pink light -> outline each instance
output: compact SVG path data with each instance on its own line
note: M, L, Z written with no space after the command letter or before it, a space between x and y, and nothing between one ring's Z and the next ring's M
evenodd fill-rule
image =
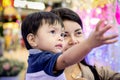
M120 23L120 5L117 0L116 8L116 12L115 16L118 23L119 25Z

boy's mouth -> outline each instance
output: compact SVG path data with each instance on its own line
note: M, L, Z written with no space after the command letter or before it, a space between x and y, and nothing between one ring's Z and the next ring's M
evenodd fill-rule
M56 45L54 46L61 49L62 48L63 48L62 44L58 44Z

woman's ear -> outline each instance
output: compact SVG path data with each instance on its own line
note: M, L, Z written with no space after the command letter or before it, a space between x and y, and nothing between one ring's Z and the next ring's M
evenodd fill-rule
M33 47L36 47L37 45L35 41L35 35L31 33L30 32L27 36L27 40L29 44Z

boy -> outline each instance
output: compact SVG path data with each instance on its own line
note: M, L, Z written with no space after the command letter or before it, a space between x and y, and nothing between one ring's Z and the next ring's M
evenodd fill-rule
M64 52L61 51L63 51L64 43L63 30L63 24L58 16L53 13L49 12L37 12L29 15L23 20L22 27L22 33L23 39L25 42L26 47L29 51L28 66L26 77L26 80L66 80L63 72L65 68L76 63L80 61L94 48L104 44L113 43L117 41L115 38L117 37L117 35L105 36L103 36L105 32L109 30L111 27L112 26L107 26L104 28L100 30L100 25L97 26L95 30L87 39L82 42L75 45Z

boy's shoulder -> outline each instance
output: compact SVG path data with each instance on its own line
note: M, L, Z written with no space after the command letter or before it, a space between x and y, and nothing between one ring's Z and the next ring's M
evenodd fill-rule
M34 49L30 49L32 50L29 50L30 56L29 54L28 62L28 66L27 73L34 73L38 72L43 71L49 75L52 75L53 76L61 74L63 71L62 69L60 72L59 72L55 74L53 73L54 67L56 63L57 59L61 53L57 53L55 54L51 52L47 51L43 51Z

